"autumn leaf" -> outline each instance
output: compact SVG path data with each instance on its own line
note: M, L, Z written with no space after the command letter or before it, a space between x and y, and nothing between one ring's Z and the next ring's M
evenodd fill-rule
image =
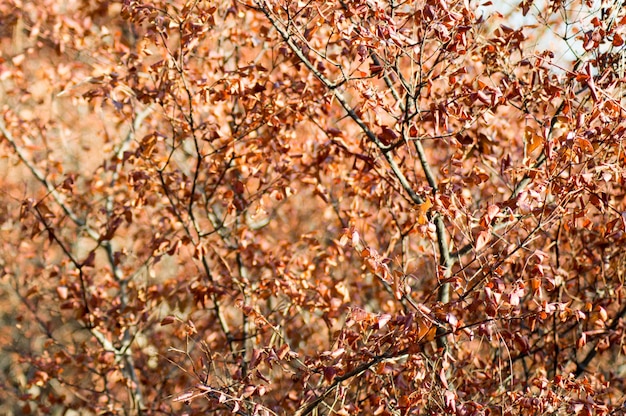
M490 239L490 235L489 231L483 230L478 233L475 240L475 249L476 251L480 251L489 243Z
M389 145L393 143L397 140L398 136L398 134L392 129L387 126L382 126L381 128L382 132L378 135L378 139L385 145Z
M525 143L526 143L528 155L537 149L543 144L543 140L540 136L536 134L533 128L527 126L525 129L524 138Z
M427 223L428 221L428 214L429 210L433 205L431 200L427 197L424 201L423 203L418 205L418 221L417 219L418 224L423 225Z

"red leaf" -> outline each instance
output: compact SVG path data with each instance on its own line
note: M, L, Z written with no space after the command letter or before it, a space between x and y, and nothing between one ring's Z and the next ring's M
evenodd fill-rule
M382 131L378 136L379 140L385 145L389 145L395 142L395 141L398 137L398 134L392 129L386 126L382 126Z
M162 319L162 320L160 323L161 326L164 326L172 324L176 319L174 316L170 315L169 315Z

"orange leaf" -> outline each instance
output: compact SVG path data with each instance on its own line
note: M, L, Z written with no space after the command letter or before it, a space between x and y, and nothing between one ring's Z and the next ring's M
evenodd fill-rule
M418 224L423 225L427 223L428 222L427 215L428 210L433 206L432 201L428 198L427 197L423 204L418 205Z
M594 152L594 148L590 141L586 139L582 138L578 138L576 141L582 150L589 153L593 153Z
M527 153L531 153L538 148L543 144L543 140L541 136L537 135L532 128L527 126L525 130L525 134L524 139L527 146Z
M424 338L427 341L432 341L435 339L437 331L437 328L433 326L433 327L430 328L428 332Z
M419 321L417 322L418 326L418 331L417 335L419 341L425 338L428 334L431 327L430 325L423 321Z

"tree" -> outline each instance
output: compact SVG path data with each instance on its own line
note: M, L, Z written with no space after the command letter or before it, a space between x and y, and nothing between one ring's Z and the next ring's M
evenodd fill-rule
M249 0L237 2L167 1L10 1L0 6L3 22L0 67L3 116L0 120L2 151L2 336L0 407L5 414L97 414L207 414L275 415L288 414L617 414L624 410L624 361L625 185L623 55L626 14L618 4L524 2L509 15L483 15L468 1L325 1ZM548 34L570 50L565 58L542 46ZM516 27L516 12L533 19L536 25Z

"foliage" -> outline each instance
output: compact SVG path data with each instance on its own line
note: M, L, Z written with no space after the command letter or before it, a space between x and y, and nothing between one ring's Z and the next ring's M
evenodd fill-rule
M0 408L3 414L238 414L242 415L569 414L616 414L623 413L626 370L624 279L626 271L624 52L626 12L617 2L524 2L509 15L485 13L473 1L291 0L164 1L7 0L0 7L0 47L2 208L0 212L2 305ZM515 29L523 15L535 22Z

